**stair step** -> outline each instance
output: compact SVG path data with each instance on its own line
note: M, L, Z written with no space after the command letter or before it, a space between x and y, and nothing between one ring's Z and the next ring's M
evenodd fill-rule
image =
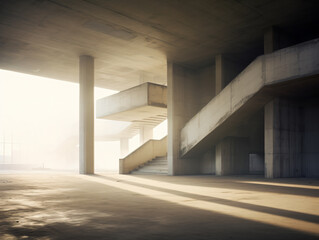
M166 168L148 168L145 167L135 170L134 171L149 172L164 172L166 171L167 173L168 169Z
M143 172L166 172L169 170L165 169L145 169L143 168L136 171Z
M165 172L161 173L155 172L157 173L151 172L144 172L134 171L130 174L135 175L166 175L169 173L163 173Z
M168 173L168 165L167 156L163 156L161 157L157 157L152 160L153 161L148 162L131 172L131 174L142 175L167 175Z
M167 157L165 156L161 157L157 157L154 159L161 160L167 160Z
M150 165L155 166L153 165L165 166L169 164L165 163L160 163L156 162L152 162L146 165Z
M169 162L165 161L161 161L163 160L159 161L154 160L148 163L160 163L167 164Z

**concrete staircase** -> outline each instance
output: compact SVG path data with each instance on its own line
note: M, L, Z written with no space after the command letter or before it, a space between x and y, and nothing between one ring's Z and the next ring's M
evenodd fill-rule
M167 156L163 156L161 157L157 157L148 162L143 165L140 166L136 169L131 172L131 174L136 175L167 175L168 173L168 169Z
M308 86L312 86L316 83L319 72L319 39L316 39L276 51L270 54L259 56L234 79L216 96L186 123L181 132L181 154L183 158L192 157L202 153L225 136L226 136L230 128L237 126L255 112L263 108L266 104L280 93L288 94L289 88L293 93L294 89L299 89L300 92Z

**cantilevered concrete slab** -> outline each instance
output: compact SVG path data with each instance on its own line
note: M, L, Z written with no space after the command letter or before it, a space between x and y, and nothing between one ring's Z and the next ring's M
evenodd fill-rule
M312 95L319 89L319 39L315 39L298 45L280 50L273 53L261 56L255 60L225 88L193 117L185 126L181 131L181 152L184 157L191 156L195 153L201 151L227 135L230 129L239 125L240 122L262 107L275 96L294 96L300 94Z
M166 119L167 115L167 88L166 86L150 83L145 83L140 85L118 93L101 99L97 100L96 113L97 118L101 118L106 119L123 121L138 122L142 124L148 125L156 125Z

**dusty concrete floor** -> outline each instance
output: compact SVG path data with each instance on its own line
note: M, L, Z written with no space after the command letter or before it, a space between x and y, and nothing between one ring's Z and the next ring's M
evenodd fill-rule
M22 174L0 174L0 239L135 239L282 239L319 239L319 179L291 179L269 180L253 177L225 177L203 176L174 177L166 176L127 176L112 174L101 174L88 176L66 173L26 173Z

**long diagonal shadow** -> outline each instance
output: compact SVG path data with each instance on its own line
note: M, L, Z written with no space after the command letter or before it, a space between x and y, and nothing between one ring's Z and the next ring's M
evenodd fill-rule
M269 181L266 182L262 181L258 181L252 182L251 179L236 181L232 182L231 185L227 184L224 184L222 177L216 177L216 180L218 180L214 186L214 188L230 189L245 190L249 187L249 191L260 192L278 193L282 194L293 195L307 196L314 197L319 197L319 184L318 180L314 179L310 179L312 185L302 185L298 186L297 184L293 183L289 183ZM199 181L190 183L193 186L203 186ZM180 181L176 184L183 185L188 185L189 182ZM159 181L164 182L170 183L169 178L163 178ZM158 180L155 176L147 176L147 180L148 179ZM144 179L144 176L140 175L133 176L139 179ZM207 177L203 175L199 177ZM225 179L228 180L228 178ZM181 176L176 176L179 177ZM195 176L198 177L200 176Z
M145 188L152 190L160 191L179 196L186 197L194 199L221 204L233 207L241 208L256 211L270 214L285 217L296 219L309 222L315 223L319 223L319 216L310 214L287 210L270 207L262 206L249 203L245 203L226 199L208 196L205 196L192 193L184 192L176 190L168 189L164 187L152 186L140 183L133 182L128 180L120 180L120 182L134 186ZM116 179L109 177L101 175L94 175L99 178L103 178L111 181L115 181Z

